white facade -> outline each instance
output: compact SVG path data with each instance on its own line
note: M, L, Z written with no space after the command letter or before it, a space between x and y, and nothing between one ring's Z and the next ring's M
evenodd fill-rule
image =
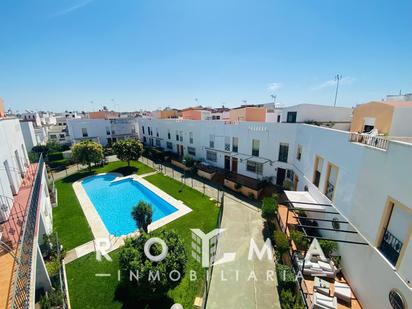
M33 147L37 145L38 144L36 135L35 130L31 121L20 121L21 130L23 135L24 140L27 151L31 151Z
M27 153L22 132L19 121L18 119L10 119L4 118L0 120L0 141L1 139L0 155L0 221L6 220L10 214L11 206L9 202L17 192L22 182L22 178L24 175L29 164Z
M21 114L21 119L24 121L29 121L33 122L34 126L36 127L40 127L41 125L41 120L39 114L36 112L26 112Z
M56 125L56 118L53 113L49 112L40 112L39 114L41 121L42 125L48 126L52 125Z
M393 137L412 137L412 106L404 106L406 107L399 106L395 106L392 117L392 121L390 130L389 135Z
M68 131L71 138L74 143L84 140L93 140L98 142L105 146L118 140L129 138L137 137L137 118L119 118L117 119L80 119L68 120Z
M282 110L281 122L290 122L303 123L307 122L330 123L330 122L334 123L333 128L344 130L349 130L352 117L352 108L340 107L327 106L323 105L307 104L299 104L294 106L284 107Z
M275 183L283 183L283 178L288 177L295 182L297 190L308 190L317 203L333 204L340 213L339 217L349 221L358 232L356 240L341 232L332 232L335 239L354 240L368 243L368 246L339 243L339 252L342 256L343 272L364 308L390 308L388 294L393 289L399 290L408 304L412 306L412 246L411 242L412 226L412 197L410 193L412 169L410 162L412 155L412 145L399 142L390 142L387 151L369 146L350 142L348 132L310 125L294 123L263 123L243 122L232 124L216 121L162 120L139 118L139 134L145 143L176 152L181 144L183 148L183 155L187 155L190 146L194 157L221 168L225 168L225 157L238 159L237 173L254 178L266 178ZM381 245L385 225L389 227L386 231L395 236L402 244L399 256L394 264L385 256L382 249L378 249ZM262 170L257 172L250 172L247 165L248 160L261 164ZM389 206L393 204L392 216L386 217ZM332 219L333 215L322 215L312 217ZM320 176L318 186L315 185L315 174ZM237 152L233 151L234 140L237 140Z

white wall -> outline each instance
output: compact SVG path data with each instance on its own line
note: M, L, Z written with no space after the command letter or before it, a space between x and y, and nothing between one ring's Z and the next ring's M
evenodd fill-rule
M20 168L21 167L23 173L26 171L28 163L28 157L19 121L18 119L0 119L0 142L1 140L0 154L0 206L4 206L4 210L0 208L0 220L5 220L8 218L10 211L10 199L13 199L13 193L17 193L23 179L22 178ZM5 166L6 161L9 167L9 175L7 174ZM11 186L13 186L15 192L12 192Z
M31 151L32 148L38 144L34 128L33 123L29 121L21 121L20 123L21 129L23 136L25 144L27 151Z
M300 104L298 105L286 107L282 109L282 114L281 121L286 123L287 119L287 112L297 112L297 117L296 122L314 121L323 122L339 122L350 123L352 118L352 108L340 107L336 107L323 105L307 104Z
M391 126L389 134L390 136L399 137L411 137L412 135L412 107L395 107L394 109Z

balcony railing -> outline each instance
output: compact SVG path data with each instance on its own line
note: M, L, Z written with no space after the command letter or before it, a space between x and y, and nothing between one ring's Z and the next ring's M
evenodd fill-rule
M38 210L39 198L41 187L42 176L44 168L44 162L42 156L40 156L37 168L37 171L33 185L27 211L25 219L23 223L23 231L20 239L16 258L18 262L15 266L15 272L12 285L9 307L13 309L22 308L30 308L31 298L34 292L31 285L32 281L31 279L33 275L32 272L33 254L34 240L36 225Z
M395 266L399 257L399 255L403 245L403 243L387 230L385 230L383 238L380 246L379 249L384 256Z
M350 132L349 137L349 141L351 142L355 142L363 144L381 149L386 150L387 150L389 144L389 140L388 139L381 136L373 136L366 134L362 134L354 132Z

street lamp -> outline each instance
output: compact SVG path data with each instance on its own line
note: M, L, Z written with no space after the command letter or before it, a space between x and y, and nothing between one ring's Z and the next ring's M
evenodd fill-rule
M182 179L183 178L182 184L179 190L179 193L182 192L183 188L184 184L185 185L186 169L183 169ZM184 158L182 161L183 165L186 165L186 161Z

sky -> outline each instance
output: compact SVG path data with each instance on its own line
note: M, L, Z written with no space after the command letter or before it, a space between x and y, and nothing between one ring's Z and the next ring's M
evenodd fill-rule
M25 110L94 110L104 106L121 111L152 110L169 106L180 108L196 105L234 107L243 104L267 103L273 100L271 95L276 95L278 103L285 105L308 103L332 105L335 93L334 75L342 74L337 105L352 106L372 100L379 100L390 94L412 92L412 1L348 0L98 0L0 0L0 96L4 99L6 107L21 112Z

